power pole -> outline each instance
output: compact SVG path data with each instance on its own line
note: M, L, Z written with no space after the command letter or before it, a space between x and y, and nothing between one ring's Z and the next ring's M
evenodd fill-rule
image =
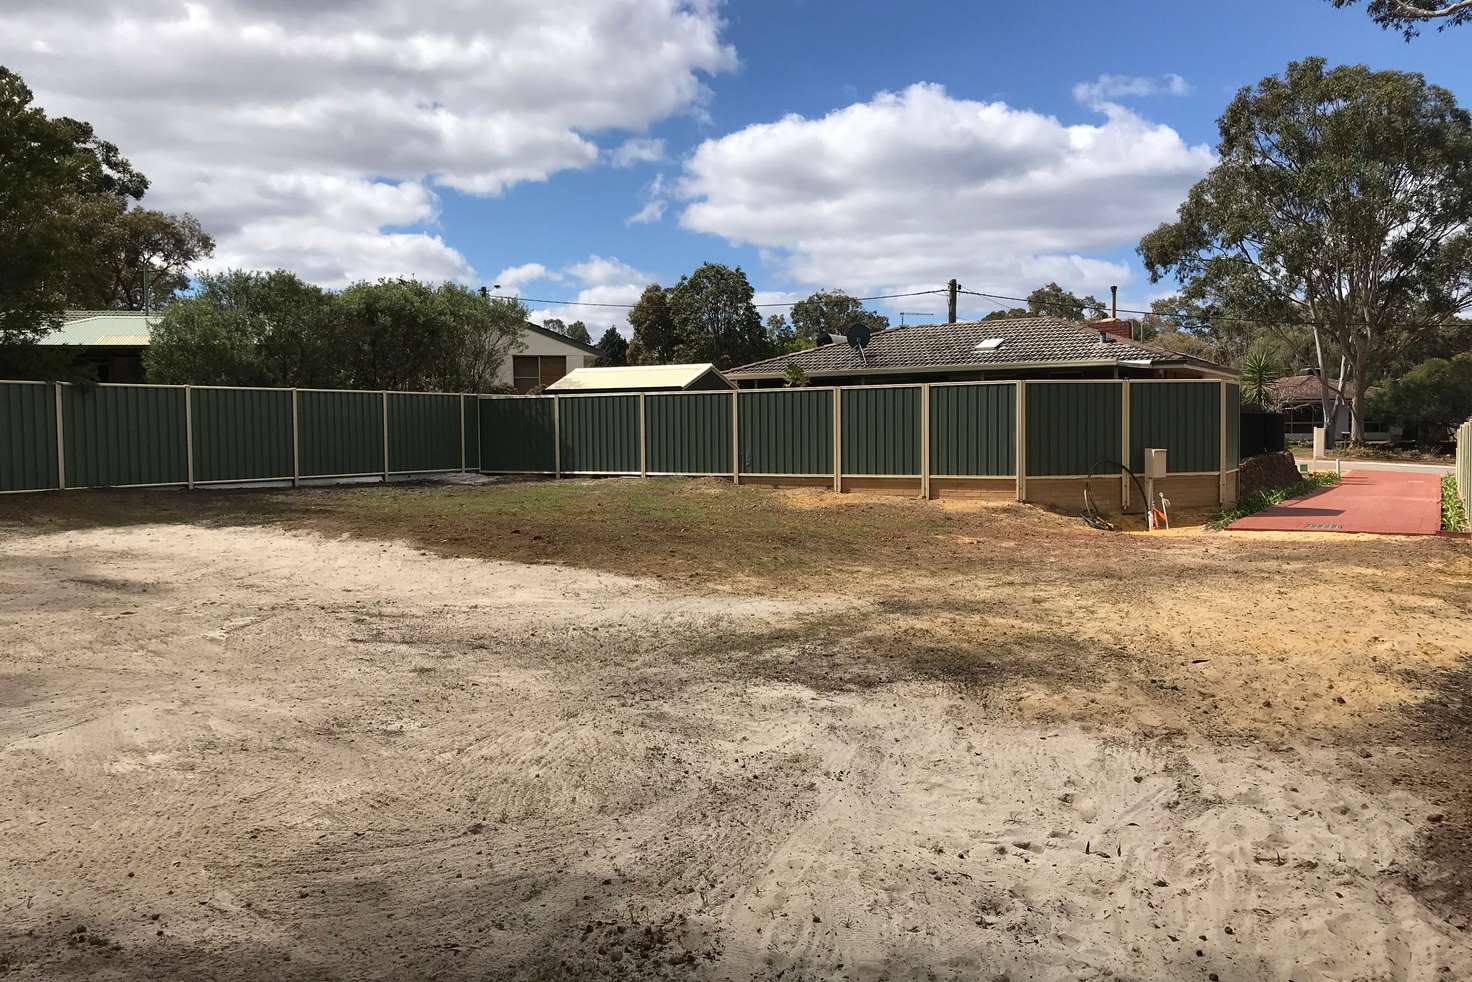
M947 323L952 324L956 323L957 319L957 297L959 286L958 282L954 277L948 281L948 319Z

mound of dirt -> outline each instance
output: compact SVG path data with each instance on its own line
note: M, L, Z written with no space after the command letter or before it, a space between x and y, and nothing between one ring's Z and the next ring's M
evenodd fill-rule
M1239 468L1239 497L1245 498L1259 492L1292 486L1301 479L1294 456L1288 452L1281 452L1247 458L1241 461Z

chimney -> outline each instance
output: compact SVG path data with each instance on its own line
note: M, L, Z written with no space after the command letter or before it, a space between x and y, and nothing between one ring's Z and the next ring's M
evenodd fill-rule
M1116 338L1128 341L1133 339L1133 333L1134 321L1121 320L1116 317L1111 317L1089 322L1088 326L1099 331L1101 335L1109 335Z

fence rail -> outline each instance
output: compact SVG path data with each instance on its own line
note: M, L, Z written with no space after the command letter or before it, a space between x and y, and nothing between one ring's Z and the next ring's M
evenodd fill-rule
M0 382L0 493L106 487L182 487L330 479L478 470L481 447L479 396L471 394L228 387Z
M1113 477L1119 461L1138 469L1146 448L1166 448L1170 474L1159 486L1179 507L1235 501L1240 419L1237 384L1212 380L1081 380L981 382L700 392L522 396L176 386L94 385L0 382L0 492L123 486L187 486L365 477L455 471L552 475L724 475L738 482L798 484L932 496L970 495L1070 505L1079 502L1088 475L1099 468L1092 491L1104 506L1130 504L1131 481Z

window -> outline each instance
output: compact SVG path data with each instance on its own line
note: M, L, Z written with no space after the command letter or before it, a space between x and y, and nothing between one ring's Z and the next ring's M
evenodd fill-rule
M995 350L1001 346L1003 339L999 338L991 338L982 341L976 345L976 351L986 351Z
M525 393L536 387L549 385L567 375L566 356L519 356L513 356L513 385L518 393Z

